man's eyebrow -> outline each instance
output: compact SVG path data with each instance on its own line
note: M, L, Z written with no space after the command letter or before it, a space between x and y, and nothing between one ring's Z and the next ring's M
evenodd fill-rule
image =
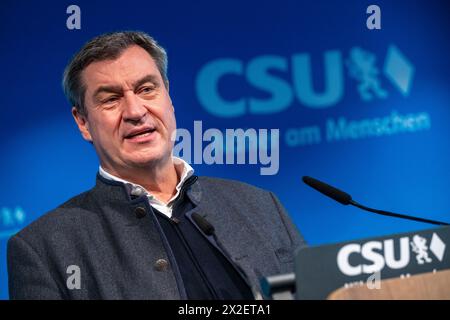
M93 95L94 98L98 96L99 94L104 92L111 93L120 93L122 92L122 88L121 86L111 85L104 85L106 86L101 86L96 89ZM159 84L157 76L153 75L147 75L142 78L138 80L133 83L133 88L135 89L145 83L150 82L158 86Z
M156 85L154 86L158 86L159 84L158 78L154 75L147 75L133 83L134 90L140 86L145 83L150 82L154 84Z
M94 98L98 96L99 94L104 92L111 93L118 93L122 92L122 90L121 86L111 85L107 85L105 86L101 86L96 89L93 95Z

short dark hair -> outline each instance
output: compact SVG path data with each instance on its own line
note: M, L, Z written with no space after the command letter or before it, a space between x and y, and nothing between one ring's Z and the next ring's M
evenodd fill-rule
M168 61L166 51L150 36L146 33L138 31L123 31L103 34L94 38L85 44L78 53L76 53L65 69L63 77L63 89L66 96L70 103L83 115L87 115L87 111L84 103L84 97L86 88L82 81L81 75L83 70L91 63L97 61L109 60L118 58L124 50L133 45L138 45L147 51L154 60L158 68L166 87L168 87L167 68Z

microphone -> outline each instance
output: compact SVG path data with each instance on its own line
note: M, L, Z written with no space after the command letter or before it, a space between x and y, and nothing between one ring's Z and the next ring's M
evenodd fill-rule
M374 213L382 215L405 219L421 222L437 225L449 225L449 223L445 222L427 219L401 214L370 208L362 205L353 200L349 194L342 191L323 182L308 176L303 176L302 180L306 184L314 189L338 202L344 205L352 205L361 209Z

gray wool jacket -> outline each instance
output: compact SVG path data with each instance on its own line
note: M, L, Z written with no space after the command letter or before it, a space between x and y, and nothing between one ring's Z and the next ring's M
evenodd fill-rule
M175 258L145 195L131 200L126 184L106 180L97 174L97 181L94 188L71 199L54 210L41 217L12 237L8 243L8 263L9 293L11 299L187 299L186 293ZM220 249L245 275L256 296L260 290L260 281L262 277L284 273L293 272L294 252L305 243L279 201L273 193L240 182L204 177L200 177L185 193L196 206L186 214L190 220L193 212L200 214L214 226ZM73 286L75 274L79 275L79 288ZM205 235L213 245L218 246L213 237Z

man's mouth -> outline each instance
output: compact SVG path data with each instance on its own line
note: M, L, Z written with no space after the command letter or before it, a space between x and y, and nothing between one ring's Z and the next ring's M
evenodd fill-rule
M156 128L152 128L148 127L149 128L145 128L133 130L126 134L124 138L125 139L132 139L134 140L142 138L149 137L152 133L156 131Z

